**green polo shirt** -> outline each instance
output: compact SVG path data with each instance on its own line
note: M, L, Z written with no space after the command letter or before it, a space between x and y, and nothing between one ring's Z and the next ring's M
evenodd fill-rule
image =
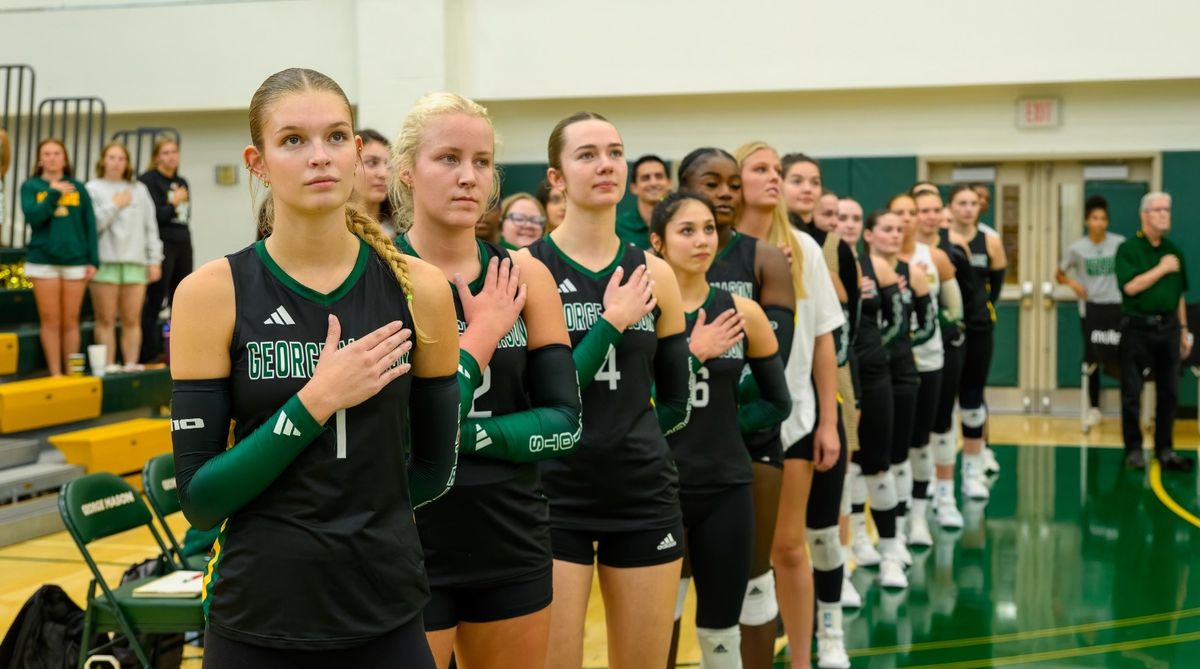
M1122 292L1122 312L1131 315L1160 315L1176 312L1182 295L1188 288L1186 267L1183 254L1176 244L1165 236L1157 247L1152 245L1140 229L1135 236L1121 244L1116 253L1115 268L1118 285ZM1164 256L1172 253L1179 259L1180 271L1165 275L1143 292L1133 296L1124 293L1124 286L1136 277L1155 267Z
M616 220L616 232L622 242L636 246L644 250L650 249L649 232L648 223L642 219L636 205L634 207L619 215Z

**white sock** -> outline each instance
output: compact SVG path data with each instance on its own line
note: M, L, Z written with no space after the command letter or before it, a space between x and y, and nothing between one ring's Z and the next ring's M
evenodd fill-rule
M935 499L940 500L944 499L953 500L955 493L955 483L953 479L944 480L940 479L935 482Z

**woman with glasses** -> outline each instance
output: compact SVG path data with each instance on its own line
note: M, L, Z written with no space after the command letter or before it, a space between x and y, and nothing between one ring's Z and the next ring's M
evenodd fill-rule
M523 248L542 238L547 220L546 212L541 203L531 194L522 192L508 196L502 201L500 209L501 213L500 246L512 250Z

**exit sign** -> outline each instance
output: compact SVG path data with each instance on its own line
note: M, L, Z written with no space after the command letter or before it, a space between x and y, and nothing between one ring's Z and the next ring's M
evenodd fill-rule
M1017 101L1016 110L1016 124L1018 128L1043 128L1058 127L1061 123L1061 104L1058 98L1024 98Z

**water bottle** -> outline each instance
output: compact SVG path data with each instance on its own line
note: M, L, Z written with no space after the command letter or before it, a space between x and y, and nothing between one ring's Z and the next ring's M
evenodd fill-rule
M163 342L163 348L165 361L168 366L170 365L170 321L168 320L163 326L162 330Z

